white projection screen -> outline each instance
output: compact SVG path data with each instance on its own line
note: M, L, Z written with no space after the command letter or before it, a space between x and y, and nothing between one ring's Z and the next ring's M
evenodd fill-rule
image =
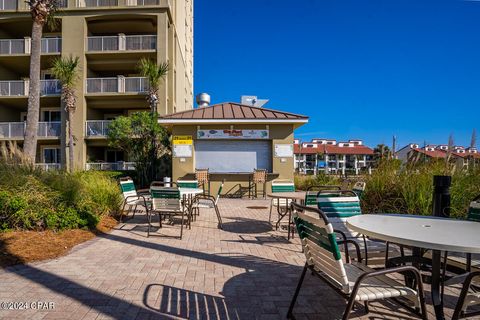
M272 169L272 152L271 141L247 140L195 140L195 168L208 168L211 173L238 173L251 172L255 169L266 169L270 173Z

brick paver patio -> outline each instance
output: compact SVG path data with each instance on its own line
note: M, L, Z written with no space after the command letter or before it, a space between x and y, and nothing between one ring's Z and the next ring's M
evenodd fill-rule
M273 231L268 221L268 210L248 207L261 206L267 207L270 202L263 200L249 200L221 199L219 205L224 221L224 230L219 230L213 210L203 209L200 216L193 222L191 230L185 230L182 241L159 234L178 234L178 226L167 226L146 239L145 215L140 215L120 225L111 233L79 245L66 256L51 261L14 267L0 272L0 301L33 302L54 302L54 310L0 310L0 319L243 319L284 319L304 262L304 258L297 238L287 242L285 231ZM307 274L306 283L303 287L294 312L298 319L337 319L341 317L346 302L320 280ZM412 315L391 302L373 303L369 316L365 314L363 308L358 308L351 317L359 319L410 319ZM451 316L458 290L447 288L447 317Z

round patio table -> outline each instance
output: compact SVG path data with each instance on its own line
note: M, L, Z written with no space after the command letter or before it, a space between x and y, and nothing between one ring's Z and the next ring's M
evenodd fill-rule
M357 232L377 239L419 248L432 249L432 270L431 291L432 299L437 319L444 319L443 304L442 298L440 293L441 259L441 251L445 251L465 253L480 253L480 224L477 222L434 217L393 214L368 214L352 217L347 219L347 227Z
M189 188L181 187L177 189L179 189L180 195L181 198L185 197L185 202L189 215L190 219L192 217L193 211L193 197L198 194L203 194L205 190L198 188Z
M279 200L278 203L277 210L279 218L275 225L277 230L280 223L283 218L288 214L288 234L287 239L290 240L290 235L292 232L292 239L293 237L293 229L291 230L291 211L289 205L290 201L288 200L293 200L297 202L301 203L305 200L306 192L302 191L294 191L290 192L278 192L268 193L267 196L271 198L280 200L281 199L285 199L285 207L281 208Z

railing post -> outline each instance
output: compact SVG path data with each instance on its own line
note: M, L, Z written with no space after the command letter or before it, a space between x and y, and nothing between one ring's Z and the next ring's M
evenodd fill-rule
M121 51L125 51L126 49L126 38L125 34L121 33L119 33L118 36L118 50Z
M8 138L11 138L11 123L8 123Z
M29 79L25 79L24 82L24 96L28 96L29 92L29 81L30 81Z
M121 75L117 76L117 91L120 93L124 93L125 91L125 77Z

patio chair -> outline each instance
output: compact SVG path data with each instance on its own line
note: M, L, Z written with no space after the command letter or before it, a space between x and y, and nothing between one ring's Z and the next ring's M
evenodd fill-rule
M129 208L127 212L127 216L131 209L134 208L132 218L134 218L136 210L139 205L145 207L148 216L148 206L149 202L146 196L138 193L135 187L133 180L129 177L124 177L119 179L119 182L122 193L124 199L119 221L122 222L123 212L128 204Z
M295 191L295 187L294 183L290 180L273 180L271 185L271 189L272 193L279 192L293 192ZM287 204L286 200L284 199L278 199L272 198L271 200L269 216L269 222L271 222L271 218L272 212L273 207L281 207L286 208Z
M194 208L198 208L197 209L198 214L200 214L200 208L213 208L215 211L218 221L218 227L223 230L223 225L222 220L219 209L218 208L218 203L224 184L224 180L222 180L218 190L217 195L216 197L209 195L204 194L196 195L194 199Z
M336 232L345 240L355 240L362 248L362 257L365 261L365 265L385 265L389 256L399 254L404 257L402 246L398 251L388 243L378 240L373 240L362 235L347 228L346 224L346 220L351 217L362 214L359 198L356 193L350 190L320 190L317 194L317 199L318 209L322 210L330 220Z
M466 308L476 305L480 305L480 271L476 271L474 272L468 273L463 276L463 286L459 297L456 305L452 320L457 320L462 318L478 316L480 315L480 311L476 311L468 313Z
M262 184L261 194L262 192L262 196L265 200L266 194L267 169L255 169L250 178L249 183L249 198L257 198L258 194L258 184Z
M326 190L341 190L341 186L331 185L333 186L325 185L315 185L307 188L304 203L307 206L309 206L317 208L318 206L317 199L317 195L319 191Z
M206 169L196 169L195 172L195 178L198 182L198 186L204 190L204 194L210 195L210 177L209 170L208 168ZM206 186L208 189L207 193L206 191Z
M186 209L182 202L180 198L180 193L179 189L175 187L171 187L151 186L150 192L151 192L152 203L152 207L149 216L149 221L147 235L148 237L150 235L151 219L151 214L159 214L159 223L160 229L162 226L162 219L166 217L171 219L175 216L181 216L180 229L180 239L182 239L183 233L183 226L185 221ZM190 218L187 213L187 221L190 227Z
M293 310L307 271L311 269L311 273L319 277L348 301L343 314L343 320L347 319L355 303L363 303L368 314L369 310L368 303L376 300L393 299L398 303L413 312L421 315L422 319L427 319L427 313L425 304L422 279L418 270L410 265L377 271L357 262L343 261L338 245L353 244L356 248L358 260L361 260L358 245L353 241L341 241L337 242L333 227L325 213L321 210L292 203L291 208L297 230L302 243L302 247L306 257L306 262L287 314L287 319L294 319ZM389 274L402 273L411 272L416 278L416 288L413 289L387 276ZM414 306L414 308L395 298L403 297Z
M357 195L360 199L361 198L366 186L366 183L364 182L359 181L355 183L352 189Z
M198 180L177 180L177 182L176 182L179 188L197 188L199 187L199 183Z

